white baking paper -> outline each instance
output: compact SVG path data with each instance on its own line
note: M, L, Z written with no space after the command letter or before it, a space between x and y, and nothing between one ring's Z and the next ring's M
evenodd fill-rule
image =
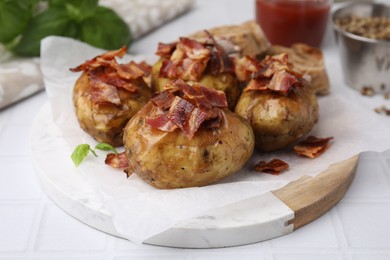
M128 179L123 172L111 168L104 164L105 155L101 151L99 157L90 156L78 167L78 172L85 182L95 190L112 216L117 231L133 242L139 243L173 226L180 221L199 215L210 209L222 206L280 188L303 175L315 176L325 170L332 164L349 158L364 151L384 151L390 148L390 118L373 112L367 99L356 92L347 88L343 82L339 70L337 55L333 53L327 56L328 70L332 85L332 94L319 98L320 110L320 121L309 134L319 137L334 136L329 150L317 159L309 159L296 156L290 149L273 153L255 153L244 169L216 184L203 187L168 190L159 190L150 186L142 181L134 174ZM80 74L70 72L69 68L74 67L102 53L103 51L71 39L51 36L43 40L41 54L41 67L55 122L70 151L78 144L87 143L93 146L97 143L80 128L73 110L71 95L74 83ZM289 163L290 169L278 176L257 173L250 169L260 160L269 160L276 157ZM141 59L142 57L128 57L124 59ZM150 57L154 55L145 54Z

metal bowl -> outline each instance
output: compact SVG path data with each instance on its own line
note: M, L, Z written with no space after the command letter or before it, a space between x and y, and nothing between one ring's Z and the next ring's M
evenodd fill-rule
M336 40L339 50L345 82L354 89L361 90L366 87L371 88L376 93L381 93L390 91L390 41L372 39L356 35L345 31L341 29L335 24L335 20L341 18L350 16L367 17L390 17L390 6L380 3L358 2L351 2L334 11L332 15L333 27L335 34Z

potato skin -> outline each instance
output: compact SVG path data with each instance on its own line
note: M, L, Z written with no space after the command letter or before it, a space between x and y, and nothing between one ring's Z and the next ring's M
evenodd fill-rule
M177 129L172 132L166 132L150 127L145 121L145 117L154 106L150 102L128 122L124 132L124 143L126 155L129 161L131 171L135 172L143 180L157 188L166 189L202 186L215 182L239 170L251 156L254 148L254 137L252 128L246 121L227 109L224 110L221 126L217 129L199 129L191 140L187 138L181 130Z
M265 151L272 151L286 147L310 131L319 118L317 98L314 93L307 87L300 87L290 92L288 96L283 95L275 92L267 91L244 91L241 96L235 109L236 113L249 121L254 131L255 137L255 145L258 150Z
M235 76L229 73L224 73L215 76L208 74L204 74L201 78L198 83L206 87L211 88L217 90L223 91L226 95L229 107L229 109L233 111L240 96L242 89L240 85ZM163 60L161 59L155 63L152 69L152 85L155 91L163 91L166 84L172 80L165 78L159 77L159 73L162 65ZM191 84L191 81L186 83Z
M82 129L98 141L107 143L114 146L119 146L123 145L123 129L126 125L129 119L148 102L151 92L150 88L146 86L144 82L140 78L139 85L140 87L137 93L132 93L119 88L118 91L121 102L121 107L113 104L96 104L91 101L91 88L88 73L84 72L76 82L73 91L73 103L77 118Z

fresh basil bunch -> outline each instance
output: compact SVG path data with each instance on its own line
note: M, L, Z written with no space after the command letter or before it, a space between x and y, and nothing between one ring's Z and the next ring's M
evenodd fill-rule
M40 56L40 41L45 37L51 35L65 36L77 39L103 49L117 49L124 45L129 46L132 40L130 29L124 21L111 9L98 5L98 0L48 0L44 1L34 0L0 0L0 42L4 44L9 50L17 55L24 56Z

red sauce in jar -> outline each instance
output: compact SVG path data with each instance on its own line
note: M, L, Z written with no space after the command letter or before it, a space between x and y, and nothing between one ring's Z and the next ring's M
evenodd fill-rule
M327 0L256 0L256 18L270 42L273 44L283 45L289 47L294 43L301 42L308 44L312 46L319 47L322 41L323 36L325 32L331 1Z

